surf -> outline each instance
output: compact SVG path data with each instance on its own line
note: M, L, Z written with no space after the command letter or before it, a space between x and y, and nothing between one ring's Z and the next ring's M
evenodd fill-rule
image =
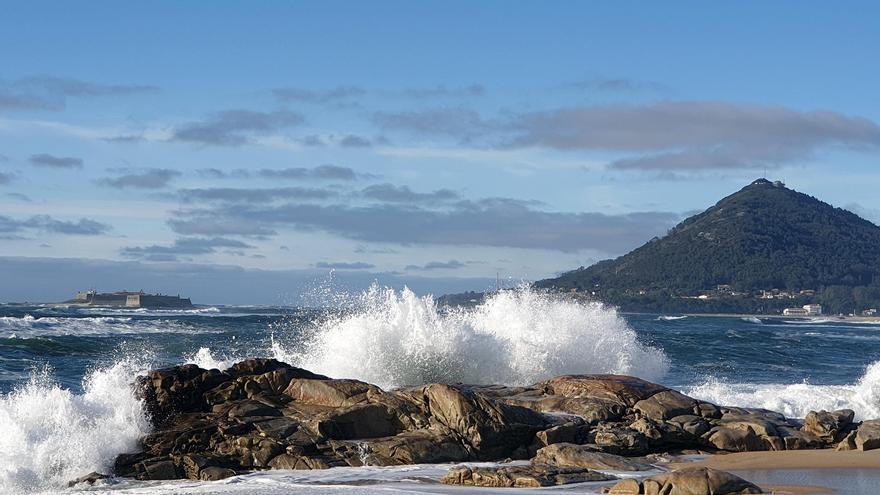
M436 382L455 383L525 385L562 374L609 373L633 375L656 381L661 380L669 368L669 362L663 351L639 341L635 332L613 308L597 303L576 302L526 287L496 292L474 308L440 308L432 296L418 296L409 289L399 291L375 285L359 295L351 310L330 314L298 337L302 340L292 346L278 339L272 342L273 355L282 361L336 378L354 378L389 388Z
M135 376L146 366L130 358L91 372L83 379L83 394L77 394L58 385L53 379L50 370L34 371L26 383L8 394L0 396L0 492L11 494L27 494L56 490L66 486L67 482L92 471L109 472L118 453L136 451L138 438L149 432L149 425L140 400L136 399L132 386Z
M857 420L880 418L880 361L876 361L867 366L863 375L854 383L846 385L816 385L806 382L790 384L771 384L733 383L711 378L700 384L683 388L682 392L687 395L721 405L761 408L780 412L791 418L804 418L810 411L848 409L855 410Z

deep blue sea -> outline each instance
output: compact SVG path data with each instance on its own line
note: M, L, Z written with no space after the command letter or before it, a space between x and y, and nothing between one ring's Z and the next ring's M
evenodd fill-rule
M0 493L25 493L60 490L65 481L94 470L106 471L116 454L133 449L137 438L150 430L139 404L128 387L136 375L148 369L184 363L223 368L244 357L269 356L334 377L358 378L389 388L433 381L528 384L563 373L619 373L637 375L716 403L774 409L793 417L803 417L810 409L850 407L862 418L880 417L880 324L814 320L626 314L598 305L580 304L525 290L501 292L479 307L465 310L438 309L431 298L375 287L363 293L333 300L340 303L324 309L207 306L175 311L0 305ZM171 483L153 487L126 481L109 489L146 493L230 493L266 478L257 476L229 485ZM273 475L280 488L310 483L309 479ZM359 475L393 478L400 473L373 470ZM337 493L325 487L308 493Z

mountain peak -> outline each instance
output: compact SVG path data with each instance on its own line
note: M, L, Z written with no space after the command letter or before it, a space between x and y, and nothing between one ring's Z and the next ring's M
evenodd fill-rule
M781 188L785 188L785 184L781 181L771 181L765 178L758 178L752 182L746 187L753 186L769 186Z
M578 291L586 290L600 298L611 293L614 297L604 299L612 303L621 294L646 294L662 292L677 297L690 296L723 285L743 293L776 289L820 291L832 287L863 287L875 292L880 306L880 227L846 210L834 207L813 197L786 187L782 182L759 178L700 213L682 221L661 238L656 238L623 256L564 274L558 278L539 281L536 286Z

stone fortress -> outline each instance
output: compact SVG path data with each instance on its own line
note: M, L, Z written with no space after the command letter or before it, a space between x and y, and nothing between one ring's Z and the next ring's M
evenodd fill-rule
M88 306L107 307L142 308L193 308L190 298L181 298L180 295L175 296L159 294L149 294L142 291L133 292L129 291L120 291L109 293L100 293L95 290L80 291L70 300L64 303Z

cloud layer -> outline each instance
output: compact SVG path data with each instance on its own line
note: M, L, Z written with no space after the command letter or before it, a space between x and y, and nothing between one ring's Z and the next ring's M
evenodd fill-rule
M0 82L0 109L27 110L60 110L66 107L68 97L85 98L116 96L121 96L159 91L157 87L151 85L131 84L105 84L84 81L72 78L49 76L31 76L12 81Z
M42 153L38 154L30 155L29 161L33 166L52 168L83 168L83 162L82 158L57 156L46 153Z
M305 118L300 113L283 110L267 112L239 109L235 109L214 113L204 120L191 122L175 128L172 134L171 140L211 145L239 146L251 142L257 137L272 135L280 131L301 125L305 122Z
M117 188L154 189L159 189L167 187L172 180L182 175L179 171L170 169L158 168L152 168L137 171L133 171L128 169L121 170L125 173L117 177L101 179L98 183L105 186Z
M668 101L641 105L580 106L518 113L487 119L473 109L449 108L373 114L374 123L387 130L400 130L427 135L449 137L464 142L502 148L536 147L568 151L617 152L628 156L612 161L611 169L678 170L757 168L810 159L819 150L835 147L874 150L880 149L880 126L868 119L829 111L800 111L778 106L710 101Z
M215 168L199 169L198 173L204 177L215 179L238 179L255 177L259 178L293 180L315 180L352 181L373 176L356 173L352 168L328 164L314 167L293 167L274 169L265 168L254 170L240 168L227 171Z
M598 213L574 213L543 211L532 203L503 198L488 198L476 201L459 201L443 208L431 208L411 203L385 203L373 205L283 203L279 204L219 204L212 207L178 211L168 223L174 231L182 235L270 235L280 229L318 230L361 241L407 244L463 245L544 249L563 251L591 249L612 253L622 252L637 246L652 236L662 234L680 218L675 213L651 212L610 215Z
M17 220L7 216L0 215L0 233L13 234L28 231L40 231L54 234L95 236L109 233L113 229L109 225L87 218L82 218L76 221L68 221L60 220L48 215L36 215L23 220Z
M217 252L219 248L248 249L255 247L238 240L219 237L207 238L189 238L177 238L170 246L154 245L139 247L127 247L122 249L120 254L126 257L142 259L152 261L177 261L180 256L209 254Z

